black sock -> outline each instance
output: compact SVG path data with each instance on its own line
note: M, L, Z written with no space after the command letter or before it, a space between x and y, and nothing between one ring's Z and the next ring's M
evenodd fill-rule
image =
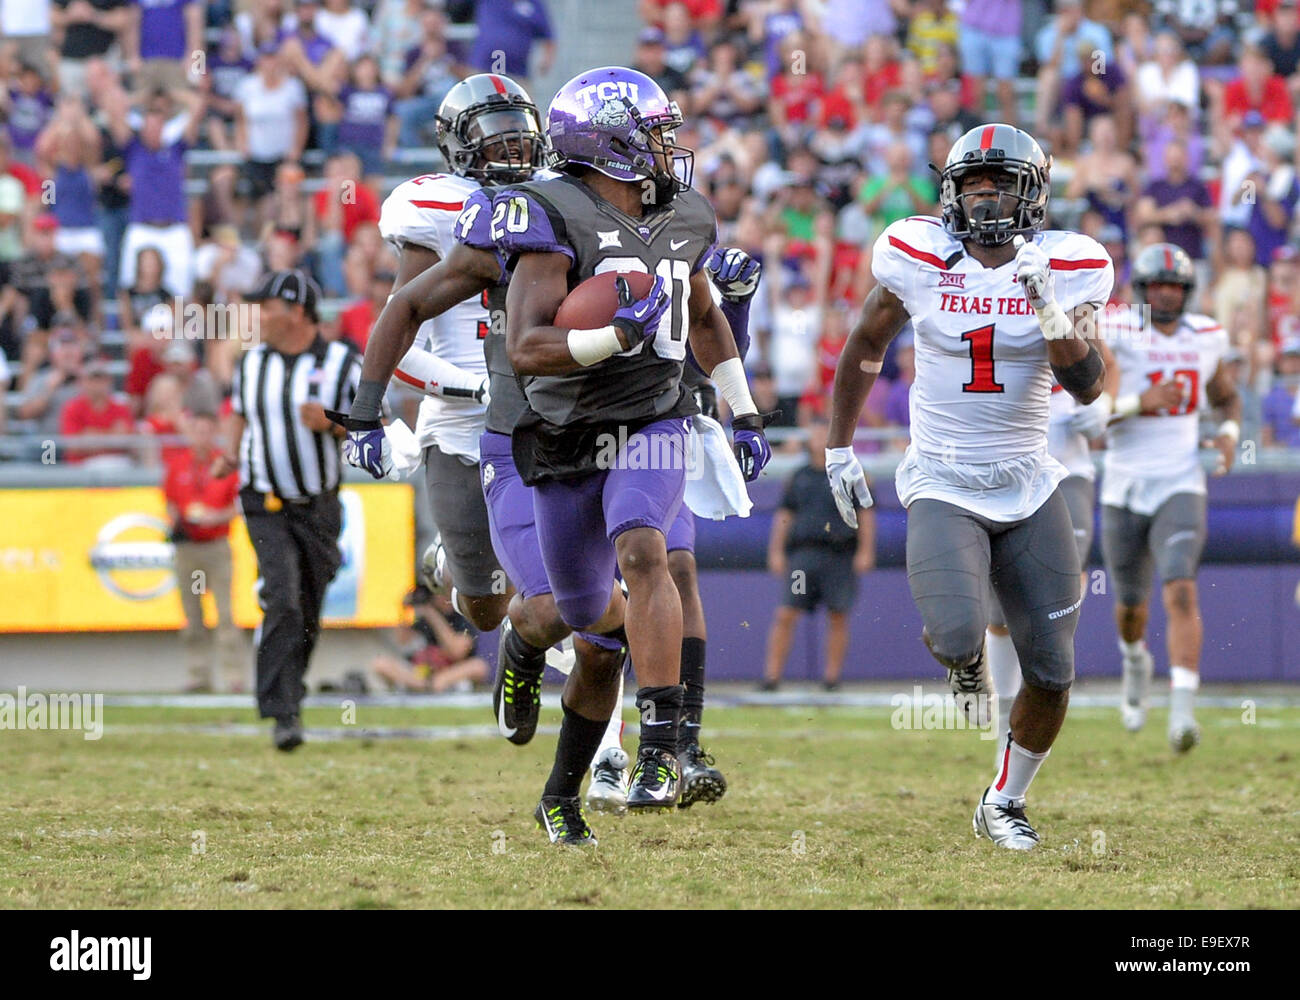
M568 705L562 704L563 716L561 731L559 735L553 767L544 790L544 796L574 797L579 794L583 777L590 766L604 734L609 720L598 721L587 719L571 709Z
M677 744L684 689L679 685L640 688L636 694L635 703L641 717L640 726L640 746L663 750L676 755Z
M683 743L698 742L704 703L704 686L706 642L703 638L685 637L682 642L681 665L681 680L685 690L682 709L680 738Z
M502 641L502 645L508 648L508 652L512 658L523 670L534 673L540 673L545 669L545 663L546 649L534 646L522 637L517 629L511 628L507 633Z

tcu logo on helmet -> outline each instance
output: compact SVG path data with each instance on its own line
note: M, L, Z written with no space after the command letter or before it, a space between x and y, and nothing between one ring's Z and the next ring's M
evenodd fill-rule
M606 101L598 111L592 116L591 121L593 125L606 128L618 128L627 124L629 116L625 105L619 100L610 99Z
M597 101L606 102L612 102L621 97L629 98L634 104L638 99L638 84L634 82L621 81L605 81L577 90L574 94L575 99L585 108L593 106ZM622 122L611 122L616 125Z

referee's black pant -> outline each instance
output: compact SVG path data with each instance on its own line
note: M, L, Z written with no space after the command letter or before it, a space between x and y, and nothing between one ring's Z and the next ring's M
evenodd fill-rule
M324 595L341 562L338 541L343 514L336 490L320 494L300 502L279 500L246 488L239 494L247 528L258 561L260 581L259 601L264 611L256 657L258 709L262 718L278 718L296 715L305 694L304 676L320 630L320 618Z

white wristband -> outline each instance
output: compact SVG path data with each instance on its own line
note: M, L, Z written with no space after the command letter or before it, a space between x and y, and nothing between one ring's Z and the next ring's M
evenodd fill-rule
M574 360L584 367L593 365L625 349L619 341L617 327L610 325L605 327L588 330L569 330L567 338L567 346Z
M1118 397L1115 401L1113 409L1114 415L1121 418L1137 415L1140 411L1141 407L1139 394L1131 393Z
M742 362L739 358L731 358L717 365L712 371L711 378L726 401L734 416L743 416L757 414L757 408L751 396Z
M1037 311L1038 322L1044 338L1049 341L1061 340L1075 336L1074 326L1059 303L1053 300Z
M1240 440L1240 428L1238 422L1230 419L1222 422L1218 429L1218 435L1230 437L1235 445Z

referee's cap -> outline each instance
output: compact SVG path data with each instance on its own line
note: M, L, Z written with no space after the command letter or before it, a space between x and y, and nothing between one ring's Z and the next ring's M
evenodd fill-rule
M296 268L269 272L255 290L245 296L247 301L256 302L272 298L278 298L290 303L302 305L307 318L313 322L318 321L317 304L321 294L317 285L304 270Z

